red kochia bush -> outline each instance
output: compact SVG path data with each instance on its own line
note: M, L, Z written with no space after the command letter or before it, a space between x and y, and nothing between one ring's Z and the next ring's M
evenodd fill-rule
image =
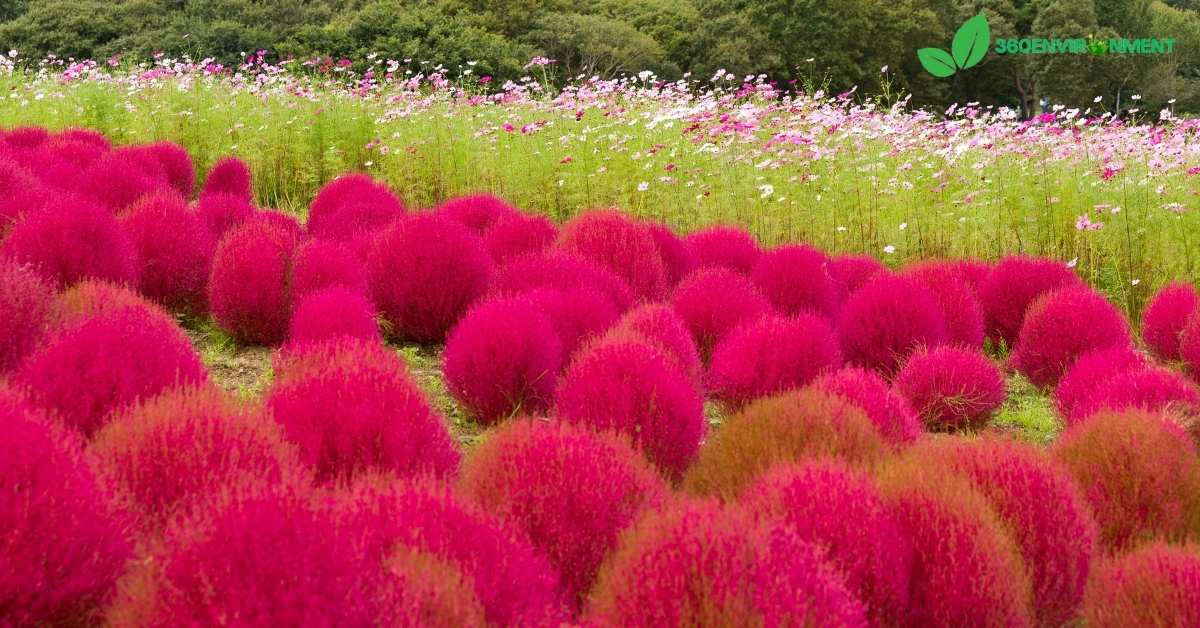
M872 280L878 275L888 273L886 266L876 258L864 255L844 255L830 259L829 270L832 278L839 284L841 296L844 299Z
M61 328L88 318L109 314L128 307L138 309L148 317L156 319L167 328L175 325L174 318L161 306L150 301L132 289L97 280L84 280L61 292L57 298L54 326Z
M698 259L692 246L668 227L660 222L649 221L645 223L655 244L665 269L668 289L672 288L685 276L692 272L698 264Z
M473 307L450 331L443 356L445 380L451 392L481 423L490 424L510 416L515 412L538 413L545 411L552 403L557 376L563 360L562 346L553 326L532 302L519 296L486 300Z
M32 269L8 260L0 260L0 374L15 367L23 357L40 344L43 336L56 317L55 295L53 286Z
M1117 374L1091 390L1065 417L1067 424L1072 425L1085 420L1089 416L1099 410L1121 410L1134 408L1159 413L1164 413L1188 423L1200 416L1200 393L1194 384L1181 374L1163 367L1148 367L1139 369L1132 369Z
M458 566L427 552L398 547L384 562L385 575L383 608L380 612L379 623L395 626L418 626L432 628L455 628L463 626L486 626L486 614L472 583Z
M487 288L493 266L480 238L459 223L438 215L424 214L398 220L382 234L366 265L373 299L382 314L393 326L392 333L395 337L423 342L436 342L444 340L446 333L465 311Z
M0 131L0 138L4 143L16 148L33 148L39 146L47 141L50 137L49 131L43 127L35 126L20 126L5 130Z
M1055 388L1053 395L1053 400L1059 415L1065 419L1075 415L1076 407L1094 397L1099 389L1113 378L1126 372L1143 369L1147 364L1146 360L1134 347L1122 345L1083 353L1064 374Z
M743 228L736 226L723 226L719 225L694 232L688 235L685 240L697 256L697 267L719 266L749 276L762 254L762 250L752 235Z
M1180 336L1180 356L1189 374L1194 379L1200 379L1200 311L1190 316Z
M610 429L629 435L649 459L671 476L678 477L693 460L706 427L700 393L685 372L660 349L644 339L617 336L603 338L579 351L560 380L556 397L556 417L565 421L584 424L597 430Z
M31 265L64 288L83 278L97 278L136 286L138 266L136 249L111 212L94 203L75 198L58 198L50 201L42 210L28 214L14 226L0 247L0 255Z
M931 350L922 349L912 355L897 375L893 385L910 403L927 429L934 431L952 431L960 429L975 429L983 427L1005 400L1005 379L998 366L977 350L951 346L942 346Z
M786 625L864 627L868 624L862 603L848 590L840 573L824 561L823 552L784 527L753 527L709 501L682 500L663 511L648 514L624 534L620 547L602 568L585 617L585 624L639 628L655 626L782 626Z
M113 212L118 212L150 194L169 189L170 185L165 169L151 153L138 146L127 146L107 153L88 166L80 176L79 188L87 195Z
M582 214L563 225L556 246L563 250L581 255L611 269L626 281L638 298L647 299L656 299L664 296L667 288L666 271L654 240L646 226L616 210L596 210Z
M625 313L618 323L614 331L618 333L631 333L639 335L660 347L695 381L699 383L702 372L702 366L696 344L683 320L675 310L668 305L659 303L646 303Z
M495 224L502 220L520 215L519 210L498 197L488 194L476 194L449 199L438 205L435 211L466 226L477 234L482 236Z
M820 377L814 381L813 386L847 400L862 409L884 439L894 446L906 445L916 440L921 432L921 426L917 416L907 399L894 391L882 377L875 372L853 367L847 367Z
M607 330L618 318L617 309L603 293L589 286L563 290L544 288L523 292L519 296L534 304L551 325L558 337L564 366L578 348Z
M280 427L259 409L239 404L212 387L190 387L167 392L121 411L98 433L89 448L105 475L113 480L118 494L145 532L156 530L174 516L244 480L252 479L274 485L303 483L307 476L292 445L287 443Z
M548 218L538 215L515 214L497 219L487 230L484 236L484 242L493 261L497 264L503 264L522 255L543 251L552 245L558 236L558 229Z
M344 245L335 241L317 239L309 241L301 245L296 251L292 272L290 288L292 296L297 299L310 293L333 287L341 287L367 294L369 290L365 266L356 254Z
M1075 617L1082 599L1092 560L1097 551L1098 529L1089 507L1066 469L1048 458L1042 450L1029 444L1006 438L991 436L977 439L947 438L927 441L914 448L912 456L933 468L951 470L968 478L976 489L985 496L1017 545L1031 579L1035 616L1041 626L1063 626Z
M781 464L764 473L747 491L739 506L755 520L768 525L785 525L801 539L823 548L829 563L844 575L847 586L865 604L872 626L899 625L907 606L912 557L912 549L869 477L833 458Z
M369 232L381 229L403 216L405 210L401 201L384 184L376 182L366 174L352 173L334 179L320 189L309 208L307 227L309 234L315 237L328 238L347 242L363 238Z
M832 328L824 318L813 314L802 314L793 317L769 316L741 325L728 334L713 350L706 385L715 398L737 405L782 391L805 386L818 376L842 367L841 352Z
M983 346L985 321L982 307L974 290L963 277L962 271L957 262L930 260L908 266L901 274L912 279L930 291L938 301L945 317L949 342L977 349Z
M121 215L120 222L137 251L139 283L142 293L169 308L194 313L204 312L206 302L206 290L215 244L210 233L195 213L190 211L182 197L172 192L155 194L138 202Z
M703 356L708 356L716 345L731 331L741 323L755 320L772 312L773 308L747 277L725 268L702 268L684 278L675 289L671 296L671 304L687 326Z
M839 304L838 287L828 270L828 258L820 251L807 245L787 245L775 249L762 255L754 267L751 276L755 284L777 310L788 315L812 313L832 318Z
M1041 296L1028 308L1011 360L1012 365L1039 387L1053 387L1079 356L1089 351L1131 344L1129 326L1121 313L1101 295L1089 287L1081 286L1054 291Z
M397 354L379 343L340 338L283 353L276 359L275 376L265 402L290 439L298 445L302 460L311 465L322 480L332 480L374 468L404 475L421 474L445 475L454 471L460 458L441 414L432 408Z
M252 217L255 213L255 208L249 201L230 194L214 193L202 195L196 203L195 210L197 215L209 231L215 241L219 242L226 233Z
M214 318L219 326L242 342L261 344L277 344L286 337L292 306L288 285L297 238L292 231L268 219L256 218L247 221L230 232L219 244L214 255L208 286L209 305Z
M68 424L89 436L101 427L111 411L157 394L171 387L207 382L207 373L196 351L183 331L169 318L138 307L122 307L81 319L50 334L45 343L27 357L14 376L13 380L29 387L33 400L52 410Z
M166 176L168 184L179 194L186 198L193 194L195 186L195 167L190 156L184 148L178 144L166 141L160 141L146 145L145 150L156 159L161 166Z
M1100 527L1102 543L1110 551L1121 551L1153 538L1172 540L1183 538L1194 529L1200 498L1200 463L1191 440L1183 429L1156 414L1138 410L1098 412L1084 422L1071 427L1057 440L1051 454L1071 472L1089 503Z
M94 129L79 127L73 127L61 130L57 134L59 139L90 144L105 151L109 150L113 147L109 139L100 132Z
M495 274L490 290L494 294L516 294L540 288L551 288L563 290L585 287L601 291L621 313L633 302L633 294L628 284L614 272L602 265L577 255L560 252L546 251L519 256L500 267Z
M251 173L247 165L237 157L231 156L226 156L217 160L209 172L202 189L201 198L217 195L227 195L239 200L249 203L253 201L253 195L251 183Z
M967 479L908 455L889 462L875 473L877 486L903 533L913 544L915 556L905 624L913 626L1031 626L1033 622L1031 584L1018 548L987 500Z
M93 614L110 592L131 551L125 523L107 486L98 480L82 449L81 439L37 411L15 391L0 384L0 486L0 556L0 616L13 625L84 625L97 623Z
M336 286L307 294L298 300L289 325L289 345L293 347L308 343L318 342L339 337L347 337L376 342L382 341L373 306L363 293L343 287Z
M881 275L853 293L845 303L840 314L837 331L847 363L879 371L886 376L893 375L913 351L922 346L930 347L946 342L947 336L944 315L934 295L917 283L909 279L888 275Z
M514 419L487 435L465 464L461 481L462 491L485 509L518 526L548 558L561 575L564 591L576 606L590 588L604 557L616 546L619 534L646 508L658 506L670 491L662 477L626 440L611 434L598 434L584 427L536 419Z
M1010 349L1016 344L1027 309L1039 296L1062 287L1076 286L1082 283L1072 270L1060 261L1049 259L1018 256L1008 256L998 263L979 287L979 298L985 314L988 337L995 341L1003 340Z
M1109 558L1100 565L1089 586L1082 613L1084 625L1102 628L1123 628L1131 626L1200 626L1200 547L1194 544L1172 545L1160 542L1152 544L1128 554Z
M1158 360L1171 361L1180 359L1180 339L1187 321L1200 306L1200 299L1193 284L1181 282L1173 282L1166 285L1152 298L1143 311L1141 336L1144 342Z

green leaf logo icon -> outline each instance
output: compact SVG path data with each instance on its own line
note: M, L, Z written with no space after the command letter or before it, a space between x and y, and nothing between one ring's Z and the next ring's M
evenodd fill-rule
M917 51L918 57L924 69L935 77L943 78L951 76L959 70L967 69L976 65L982 60L990 46L990 29L985 15L981 13L969 19L959 28L954 36L950 52L935 48L922 48Z
M948 52L937 48L921 48L917 52L920 61L925 70L935 77L943 78L951 76L956 72L956 68L954 60Z

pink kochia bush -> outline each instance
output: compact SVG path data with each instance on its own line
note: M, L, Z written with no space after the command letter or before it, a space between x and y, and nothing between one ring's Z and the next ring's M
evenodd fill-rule
M624 279L639 299L658 299L665 295L667 287L666 271L654 240L646 226L616 210L597 210L582 214L563 225L556 246L562 250L575 253L605 266Z
M931 349L922 349L911 355L896 377L894 384L896 390L908 400L926 428L932 431L953 431L961 429L978 429L986 424L1005 399L1005 383L1003 375L995 363L977 350L951 346L942 346Z
M868 624L863 605L846 586L841 574L824 560L824 552L785 527L752 526L733 513L725 512L712 501L680 500L664 510L648 514L625 533L620 546L604 565L586 611L585 624L645 628L656 626L782 626L786 625L864 627Z
M367 263L368 276L373 299L383 316L392 326L392 336L419 342L436 342L444 340L447 332L466 310L488 287L493 266L480 238L463 225L443 216L424 214L398 220L381 235Z
M206 291L215 243L210 233L196 214L189 210L183 198L172 192L152 195L136 203L120 216L120 223L136 248L139 267L140 290L143 294L171 309L199 313L205 310L207 297Z
M552 324L529 299L518 296L486 300L473 307L450 331L444 353L444 377L451 392L481 423L491 424L518 412L531 414L544 412L552 403L556 381L563 359L561 342Z
M605 266L578 255L555 251L543 251L519 256L501 266L493 278L490 292L494 294L516 294L540 288L567 290L584 287L601 291L621 313L633 302L633 294L627 282Z
M1172 282L1163 287L1148 303L1142 314L1142 338L1146 345L1159 360L1170 361L1181 359L1180 348L1180 339L1188 320L1200 307L1200 299L1193 284L1181 282Z
M337 240L353 244L358 251L363 246L362 239L402 217L405 211L403 203L383 184L375 181L365 174L351 173L337 178L325 185L317 194L310 206L306 228L311 236Z
M269 345L278 343L285 339L292 310L292 300L288 286L298 236L286 227L264 218L256 218L247 221L230 232L219 244L214 255L208 286L208 300L213 317L220 327L242 342Z
M219 242L225 234L253 216L255 212L254 206L248 201L233 195L216 193L204 195L199 198L195 205L195 212L209 231L214 241Z
M715 266L724 268L749 276L762 254L762 249L751 234L743 228L730 225L710 227L690 234L684 239L692 249L697 259L697 267L706 267Z
M841 298L846 298L880 274L888 274L887 267L876 258L864 255L843 255L831 259L829 263L829 270L832 278L838 283Z
M520 214L519 210L498 197L488 194L476 194L449 199L438 206L435 211L466 226L477 234L482 236L495 224L500 221Z
M817 378L813 383L814 387L845 399L863 410L885 440L894 446L906 445L916 440L922 432L920 421L906 398L894 391L880 375L872 371L854 367L847 367Z
M181 145L172 142L160 141L145 145L146 149L158 162L162 168L171 188L180 195L186 198L191 196L194 192L196 174L195 167L189 154ZM95 144L86 143L84 144L99 149Z
M750 275L756 286L779 312L790 315L812 313L832 318L839 305L839 288L829 271L829 261L823 252L806 245L787 245L762 254Z
M740 406L754 399L790 389L803 387L822 374L842 367L841 352L832 328L824 318L813 314L801 314L793 317L769 316L738 326L716 346L712 354L707 379L707 386L713 397Z
M148 195L171 189L166 172L156 158L137 146L127 146L109 152L93 162L80 175L79 188L83 193L112 212L118 212Z
M872 625L899 625L907 606L913 550L869 477L839 461L829 458L778 465L761 476L746 493L739 505L755 520L762 524L786 526L801 539L825 549L826 560L844 575L847 586L865 605Z
M679 477L695 457L706 427L701 397L694 382L665 352L645 339L615 336L603 338L579 351L560 380L556 397L555 414L560 420L583 424L598 430L613 430L629 436L648 458L671 477Z
M544 288L523 292L519 296L532 303L551 325L558 339L564 365L577 349L602 333L618 320L618 310L603 293L588 286L563 290Z
M51 201L42 209L29 214L14 226L0 247L0 256L30 265L63 288L84 278L104 279L116 283L136 285L138 280L137 250L110 210L80 198L60 197Z
M667 304L655 303L648 303L627 311L614 328L614 333L630 333L638 335L655 344L665 351L694 381L699 382L702 372L702 366L697 347L685 323L676 311Z
M1194 379L1200 380L1200 311L1190 316L1181 334L1179 348L1181 357L1188 373Z
M231 156L219 158L208 173L201 192L201 198L217 195L227 195L248 203L253 200L253 196L251 184L251 173L247 165L237 157Z
M276 359L274 379L265 402L290 439L298 445L301 459L315 469L320 479L330 481L377 468L402 475L427 474L442 476L455 471L460 457L441 414L432 408L399 356L382 344L343 337L281 353Z
M1053 291L1040 297L1028 308L1011 360L1012 365L1039 387L1051 387L1057 384L1063 375L1081 355L1093 350L1130 345L1132 341L1128 324L1121 313L1101 295L1089 287L1081 286Z
M682 280L671 295L671 304L687 326L702 355L706 357L725 336L741 323L753 321L774 311L772 306L747 277L726 268L700 268Z
M1192 382L1179 373L1163 367L1152 366L1139 369L1132 369L1116 374L1092 389L1065 417L1067 424L1072 425L1083 421L1092 414L1101 410L1139 409L1151 412L1164 413L1185 423L1193 423L1200 415L1200 392Z
M1200 547L1194 544L1174 545L1159 542L1152 544L1125 555L1110 558L1100 565L1089 586L1082 614L1084 625L1102 628L1124 628L1130 626L1200 626Z
M13 625L85 625L97 623L94 613L109 595L132 549L126 533L127 526L107 485L96 476L78 435L50 420L9 387L0 385L0 484L0 556L0 616Z
M362 292L336 286L307 294L298 300L289 325L289 345L293 347L340 337L348 337L368 341L382 342L382 338L375 317L374 307Z
M665 480L626 440L611 434L598 434L587 428L554 421L521 418L512 420L488 435L465 464L461 478L462 492L491 512L523 529L535 546L548 557L561 576L564 591L576 606L592 585L603 558L616 546L619 534L646 508L659 506L669 492Z
M1063 287L1076 286L1082 283L1070 268L1061 262L1052 259L1011 256L1000 261L978 288L979 298L985 314L988 337L995 341L1003 340L1010 349L1016 344L1028 307L1041 295Z
M503 264L524 254L541 252L551 246L558 236L558 230L554 223L544 216L534 215L515 214L497 219L487 230L484 235L485 246L495 264Z
M647 227L654 241L665 268L668 288L672 288L685 276L694 270L698 263L698 259L692 246L668 227L662 223L650 221L646 223Z
M964 278L962 270L957 263L943 260L932 260L911 265L904 270L901 275L912 279L930 291L939 302L945 318L949 342L970 348L979 348L983 346L985 321L983 311L975 291Z
M198 354L183 331L168 316L135 306L126 306L89 316L84 316L50 334L43 345L29 355L13 376L14 382L27 386L34 401L53 411L69 425L89 436L101 427L111 412L121 407L155 395L171 387L206 383L208 376Z
M290 287L293 298L298 299L310 293L333 287L342 287L368 295L369 289L365 266L361 260L351 249L336 241L316 239L306 242L297 249L293 263Z
M1115 377L1130 371L1139 371L1147 366L1147 359L1133 347L1123 345L1088 352L1081 355L1065 373L1055 388L1053 395L1053 401L1060 416L1069 421L1071 417L1077 416L1076 408L1082 404L1086 404L1097 395L1098 390Z
M30 267L21 265L9 260L0 260L0 374L17 366L21 359L40 344L43 336L51 326L56 317L55 295L53 286Z
M922 346L931 347L945 342L948 336L941 307L932 293L912 280L883 274L852 294L843 307L838 321L837 332L846 361L853 365L876 370L889 377L895 374L909 354Z

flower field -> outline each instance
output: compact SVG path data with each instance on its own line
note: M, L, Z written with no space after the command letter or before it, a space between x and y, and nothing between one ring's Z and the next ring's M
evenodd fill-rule
M38 72L6 66L0 128L0 520L0 625L776 626L1183 626L1200 624L1200 303L1190 251L1200 126L1190 119L1137 126L1096 112L1058 111L1033 121L970 106L937 117L842 96L786 94L755 78L704 92L687 83L587 80L550 95L533 79L486 92L487 81L384 64L363 76L320 66L307 74L252 59L241 69L168 61L136 68L46 62Z

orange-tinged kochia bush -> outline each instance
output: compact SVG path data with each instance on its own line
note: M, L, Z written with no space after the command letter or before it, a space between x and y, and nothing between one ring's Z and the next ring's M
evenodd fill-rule
M854 367L847 367L818 378L813 385L827 392L844 398L862 409L885 440L894 446L906 445L916 440L922 432L921 424L907 399L895 392L881 376L874 372Z
M1082 614L1085 625L1103 628L1123 628L1131 626L1200 626L1200 547L1194 544L1174 545L1159 542L1151 544L1127 554L1109 558L1100 565L1089 586Z

